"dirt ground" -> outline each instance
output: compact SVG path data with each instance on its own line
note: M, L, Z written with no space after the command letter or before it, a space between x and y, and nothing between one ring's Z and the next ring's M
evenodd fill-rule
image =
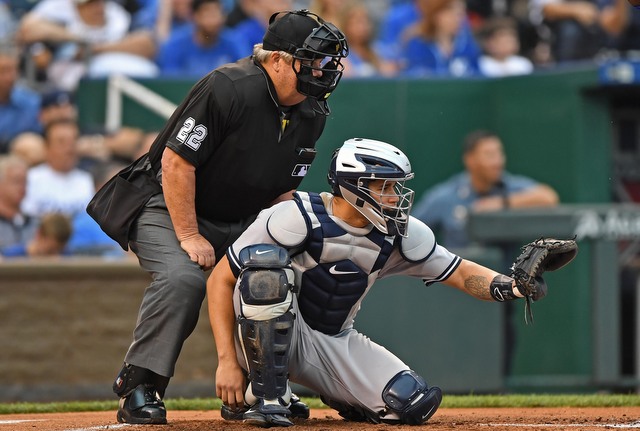
M469 430L503 431L510 430L568 430L591 431L606 429L640 429L640 407L610 408L535 408L521 409L499 408L465 409L440 409L427 424L419 427L366 424L345 422L338 417L333 410L313 410L309 420L297 422L292 430L301 431L342 431L363 430L378 431L402 429L425 429L441 431L446 430L464 431ZM125 429L138 430L146 429L174 431L234 431L252 429L259 429L237 422L223 421L217 411L168 411L168 425L148 426L139 426L116 424L114 412L49 414L0 415L0 431L92 431Z

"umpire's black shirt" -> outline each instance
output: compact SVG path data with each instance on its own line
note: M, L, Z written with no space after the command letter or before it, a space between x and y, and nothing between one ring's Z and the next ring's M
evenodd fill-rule
M196 167L196 214L209 220L236 221L257 213L280 195L298 187L313 160L315 153L313 149L325 126L326 117L313 111L313 105L318 102L310 98L288 109L279 105L275 89L265 69L251 58L245 58L235 63L223 66L211 72L194 85L189 94L176 110L151 147L149 154L155 171L160 171L162 153L166 145Z

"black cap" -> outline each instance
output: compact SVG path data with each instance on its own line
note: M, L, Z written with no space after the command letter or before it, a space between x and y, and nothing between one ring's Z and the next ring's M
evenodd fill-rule
M317 20L308 15L308 11L304 10L282 12L271 15L268 28L263 39L263 49L271 51L283 51L294 54L298 48L301 48L309 35L317 28L321 25ZM283 13L284 15L277 17Z
M71 93L61 90L54 90L43 94L41 100L41 108L47 108L47 107L73 103L73 99Z

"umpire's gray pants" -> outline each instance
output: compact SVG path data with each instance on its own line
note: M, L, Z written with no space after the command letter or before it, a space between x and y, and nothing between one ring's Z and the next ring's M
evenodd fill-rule
M176 363L184 342L195 328L206 291L206 274L198 265L190 260L188 254L180 247L162 194L152 197L132 227L129 240L130 248L137 256L141 266L152 276L153 281L145 290L131 344L125 358L126 363L145 368L165 377L173 376ZM200 233L211 242L215 249L217 259L221 258L230 244L245 230L255 217L250 218L236 223L214 222L198 219Z

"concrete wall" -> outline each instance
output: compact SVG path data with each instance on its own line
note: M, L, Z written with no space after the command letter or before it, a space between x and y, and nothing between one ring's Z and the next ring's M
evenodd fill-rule
M37 401L114 398L111 388L113 380L119 371L131 338L143 292L151 278L133 261L110 262L74 259L54 262L1 262L0 270L0 401ZM176 374L167 393L169 397L215 396L214 377L216 362L215 348L204 305L199 323L194 333L187 341L177 365Z

